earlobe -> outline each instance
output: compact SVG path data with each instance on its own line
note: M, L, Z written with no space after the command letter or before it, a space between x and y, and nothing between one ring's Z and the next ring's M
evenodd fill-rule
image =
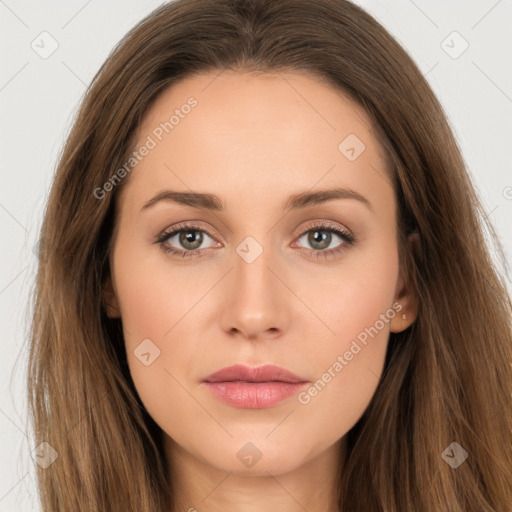
M413 276L407 281L401 276L400 276L395 294L395 303L400 304L401 308L396 310L396 314L390 323L390 331L396 333L406 330L409 326L413 324L417 317L418 311L418 300L416 292L416 288L411 280L415 278ZM414 232L409 237L409 243L413 252L418 256L420 252L420 240L418 232Z
M403 294L401 298L396 298L394 303L402 305L400 310L396 309L396 313L390 323L390 328L391 332L398 333L404 331L413 324L417 317L417 304L416 300L408 294Z
M109 318L120 318L121 315L116 293L115 293L111 277L109 277L106 282L103 289L102 294L103 307L104 307Z

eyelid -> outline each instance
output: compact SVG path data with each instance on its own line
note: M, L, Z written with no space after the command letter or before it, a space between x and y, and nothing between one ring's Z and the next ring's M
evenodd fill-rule
M351 232L347 229L341 225L333 223L334 222L323 220L314 220L316 221L311 221L304 226L299 233L299 237L308 232L316 228L320 228L331 229L335 231L341 232L349 236L353 236Z
M214 235L218 238L222 238L217 232L216 230L210 228L206 229L206 227L202 221L191 220L178 223L170 228L165 229L159 234L157 239L166 238L178 231L187 229L192 230L202 230L212 238L214 236L210 233L210 229L214 231ZM304 226L300 230L296 237L300 237L311 230L319 227L324 228L332 229L335 231L340 231L345 234L352 236L352 233L344 227L330 221L318 219L320 220L316 220L310 221Z
M184 221L165 229L158 235L157 240L166 239L177 232L183 230L198 231L202 231L212 238L216 237L218 238L222 238L217 232L216 230L210 227L206 228L206 224L201 221L192 220L190 221Z

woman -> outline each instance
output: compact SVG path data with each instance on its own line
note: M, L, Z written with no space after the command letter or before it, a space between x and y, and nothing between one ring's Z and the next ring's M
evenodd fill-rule
M60 159L41 234L43 256L38 273L28 384L36 444L59 455L37 471L44 510L166 510L451 511L509 511L512 506L512 360L511 301L490 257L483 227L501 247L476 195L442 108L415 64L384 28L357 6L343 0L181 0L161 6L126 35L95 76Z

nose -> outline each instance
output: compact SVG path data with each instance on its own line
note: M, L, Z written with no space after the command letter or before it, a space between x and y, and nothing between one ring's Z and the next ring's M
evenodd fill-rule
M276 263L276 258L272 258L271 251L266 249L253 261L246 259L238 253L234 251L233 260L233 270L229 273L223 294L225 293L220 312L220 321L222 329L227 333L252 340L277 338L287 330L290 318L289 304L293 294L287 287L283 269Z

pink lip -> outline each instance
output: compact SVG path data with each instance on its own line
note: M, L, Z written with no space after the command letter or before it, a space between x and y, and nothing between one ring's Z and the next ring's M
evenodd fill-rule
M269 407L299 392L308 382L283 368L272 365L268 365L252 368L242 365L233 365L216 372L203 380L209 391L232 406L249 409L257 409Z

